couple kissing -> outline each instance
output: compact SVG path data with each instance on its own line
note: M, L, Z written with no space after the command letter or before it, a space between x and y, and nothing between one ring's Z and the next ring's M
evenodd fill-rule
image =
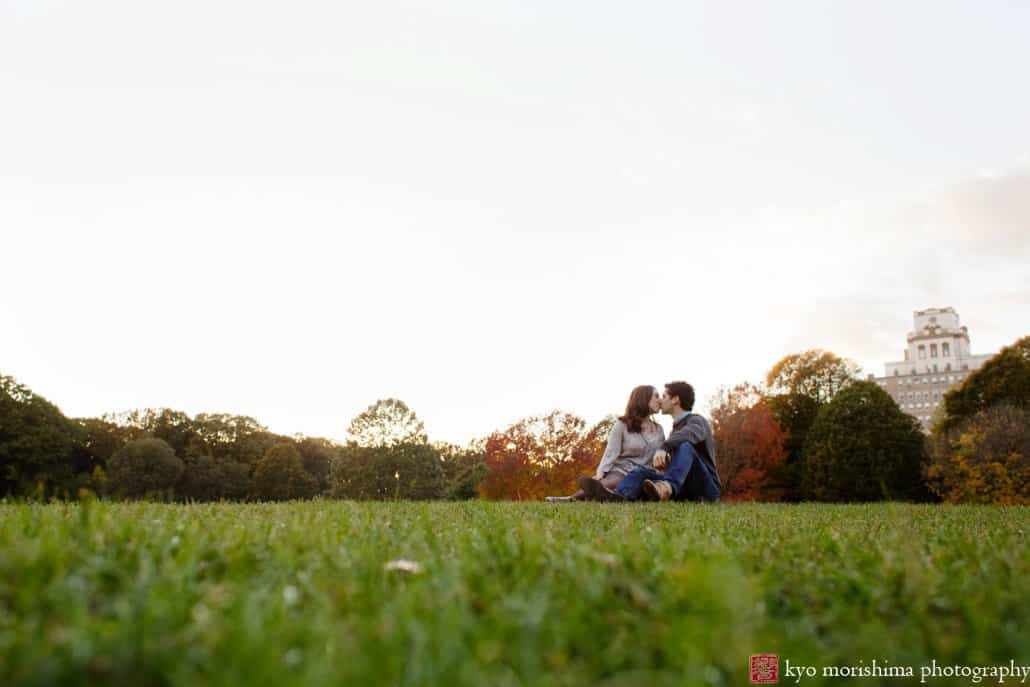
M547 497L547 501L574 501L587 500L609 502L649 500L656 501L680 500L714 502L719 500L721 485L715 461L714 446L710 424L705 418L692 412L695 396L693 387L683 380L666 383L661 395L654 386L638 386L632 390L624 413L614 424L609 435L606 448L593 477L581 477L578 481L579 489L572 495ZM666 437L663 428L651 418L658 410L674 419L671 433Z

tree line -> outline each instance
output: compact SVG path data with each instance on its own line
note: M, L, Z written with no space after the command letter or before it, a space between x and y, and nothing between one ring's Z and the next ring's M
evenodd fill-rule
M184 501L288 500L316 497L355 499L496 499L533 500L574 490L576 477L594 472L615 419L611 415L594 424L562 411L525 418L464 446L428 441L423 422L399 399L380 399L350 421L347 441L274 433L251 417L227 414L189 414L171 409L145 409L93 418L67 418L56 406L10 376L0 376L0 497L73 498L88 494L114 498L145 498ZM745 382L717 390L709 404L724 499L776 501L868 501L890 499L987 503L1030 503L1030 337L1024 337L1000 352L945 396L929 436L877 383L859 379L857 365L829 351L811 350L789 355L774 364L760 383Z
M710 404L717 459L724 486L724 498L773 501L872 501L889 499L965 503L1030 504L1030 337L1024 337L999 352L957 386L946 393L926 436L916 418L905 413L891 396L874 381L858 379L859 368L852 362L827 351L812 350L786 356L772 367L761 384L746 382L717 391Z
M352 440L342 443L319 437L277 435L251 417L227 414L190 414L170 409L145 409L84 419L68 418L53 404L9 376L0 376L0 496L73 498L88 493L109 497L193 501L290 500L319 496L361 499L449 499L472 498L483 471L482 451L473 444L467 447L428 442L421 420L400 400L379 400L352 420L349 430Z

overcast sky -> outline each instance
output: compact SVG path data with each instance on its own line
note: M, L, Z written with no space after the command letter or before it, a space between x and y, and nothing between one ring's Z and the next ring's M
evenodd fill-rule
M970 329L973 353L988 353L1030 332L1030 2L499 2L180 2L0 0L0 373L14 376L76 417L147 406L252 415L275 431L344 438L349 419L379 397L400 397L424 419L431 438L463 443L526 416L562 408L592 421L621 410L632 386L686 378L705 399L721 384L758 379L784 353L828 348L881 375L885 361L900 359L915 309L953 305Z

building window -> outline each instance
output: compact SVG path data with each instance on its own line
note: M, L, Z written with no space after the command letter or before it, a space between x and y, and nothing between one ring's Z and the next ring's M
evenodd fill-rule
M950 357L950 344L946 342L942 344L942 356L945 357Z
M930 358L938 358L938 348L936 343L930 343Z
M918 348L918 358L921 359L925 359L926 357L926 347L923 345L919 345Z
M899 372L896 368L894 371L894 376L899 376Z
M945 367L945 371L951 371L951 364L949 363L947 363Z
M933 370L935 373L938 372L938 365L936 364L933 365Z

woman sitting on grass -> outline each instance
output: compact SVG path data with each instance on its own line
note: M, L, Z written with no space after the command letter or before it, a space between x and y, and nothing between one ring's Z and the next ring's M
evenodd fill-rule
M664 429L650 417L660 409L659 393L655 387L647 385L634 388L629 397L624 415L617 419L610 432L606 448L594 476L609 489L614 490L628 473L638 467L652 468L654 454L665 439ZM546 501L571 501L587 499L587 494L582 488L570 496L547 496Z

